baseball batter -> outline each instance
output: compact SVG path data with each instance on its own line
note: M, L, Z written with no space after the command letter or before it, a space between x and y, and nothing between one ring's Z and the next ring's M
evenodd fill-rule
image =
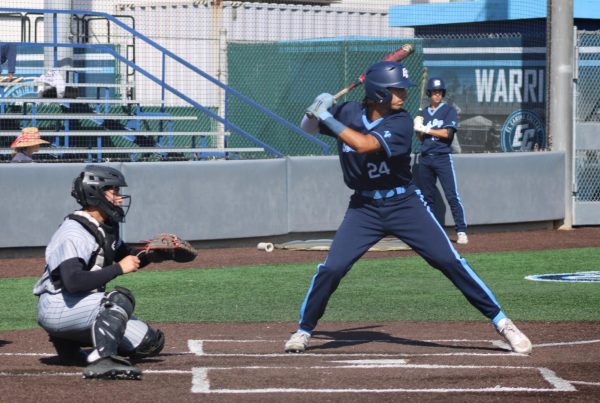
M123 357L140 358L158 355L166 342L163 333L134 317L135 299L131 291L122 287L115 287L111 292L105 292L106 284L118 276L134 272L151 262L145 254L138 258L135 251L119 238L119 223L123 221L129 208L130 196L122 195L119 190L127 185L121 172L111 167L89 165L75 178L71 194L83 208L67 216L52 238L46 249L46 264L43 275L34 287L33 293L39 297L38 308L38 323L48 333L62 363L69 365L89 364L84 371L84 378L125 379L139 379L142 372ZM80 347L94 346L87 359Z
M421 116L414 117L414 128L422 144L419 160L419 185L423 192L423 195L431 210L434 211L436 184L438 177L454 219L458 244L468 244L468 238L466 233L467 227L463 205L458 191L451 145L454 139L458 121L458 115L456 109L442 101L446 93L446 87L444 81L440 78L432 77L427 82L426 89L431 105L423 111Z
M407 244L432 266L442 272L464 295L470 303L489 319L515 352L528 353L532 350L531 342L506 316L491 291L455 249L443 229L432 215L419 189L413 184L410 168L413 121L409 113L403 108L412 84L407 70L401 63L379 62L368 68L364 84L365 96L363 103L347 102L334 106L333 96L327 93L319 95L308 109L301 125L306 131L313 133L319 132L336 138L345 183L354 191L344 218L336 234L325 262L319 264L300 309L299 328L285 344L285 352L303 352L308 346L312 333L325 310L329 299L351 267L370 247L388 235L396 236Z

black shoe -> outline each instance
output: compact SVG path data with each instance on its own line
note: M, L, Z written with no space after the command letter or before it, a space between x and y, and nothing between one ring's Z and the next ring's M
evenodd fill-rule
M99 379L122 380L139 380L142 376L141 370L131 365L131 363L122 357L114 356L102 358L88 365L83 372L83 377L86 379Z

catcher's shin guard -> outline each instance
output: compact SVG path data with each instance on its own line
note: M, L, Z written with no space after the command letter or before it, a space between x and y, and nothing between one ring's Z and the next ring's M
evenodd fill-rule
M114 291L109 293L102 301L103 307L97 317L92 326L92 336L95 349L88 358L88 361L113 356L117 354L118 347L124 335L127 322L133 313L134 307L134 302L131 294L128 290L119 288Z

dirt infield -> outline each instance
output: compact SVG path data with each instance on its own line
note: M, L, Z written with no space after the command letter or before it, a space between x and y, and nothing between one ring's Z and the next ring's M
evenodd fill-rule
M322 322L307 353L299 355L283 354L283 344L295 327L295 323L223 324L156 324L165 332L167 343L161 356L136 363L144 372L143 381L91 381L81 379L81 368L57 365L52 348L44 332L38 329L0 333L0 402L75 401L103 402L117 400L148 402L163 401L266 401L270 402L291 401L461 401L600 401L600 322L560 323L527 322L518 324L532 339L535 351L529 356L510 353L490 325L483 322L422 322L332 323ZM535 231L474 234L470 236L471 244L456 248L463 254L488 251L557 249L600 245L600 228L582 228L571 231ZM251 248L202 249L199 258L189 267L219 267L290 262L317 262L323 260L325 252L276 251L269 253ZM41 270L43 259L0 259L0 277L37 276ZM371 252L365 258L413 255L409 252ZM151 270L167 270L177 266L162 263Z
M600 397L600 349L598 323L525 323L520 327L532 337L534 352L530 357L507 352L494 331L485 323L394 322L378 323L336 323L323 323L315 334L311 349L300 355L283 354L282 347L294 325L289 323L251 324L164 324L159 326L166 332L167 347L159 357L137 363L144 372L143 381L90 381L81 378L81 368L54 365L52 349L43 332L36 330L0 333L0 395L2 401L19 402L56 401L74 401L107 402L121 396L129 401L149 402L166 401L320 401L432 401L442 399L446 401L598 401Z

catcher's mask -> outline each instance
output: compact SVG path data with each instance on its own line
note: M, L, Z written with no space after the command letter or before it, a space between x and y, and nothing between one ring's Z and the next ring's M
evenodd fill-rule
M122 200L121 205L116 205L107 199L104 192L110 188L119 188L127 186L123 174L119 171L108 166L88 165L84 169L74 180L71 194L82 207L96 207L111 220L117 222L123 222L131 204L131 196L118 194Z

